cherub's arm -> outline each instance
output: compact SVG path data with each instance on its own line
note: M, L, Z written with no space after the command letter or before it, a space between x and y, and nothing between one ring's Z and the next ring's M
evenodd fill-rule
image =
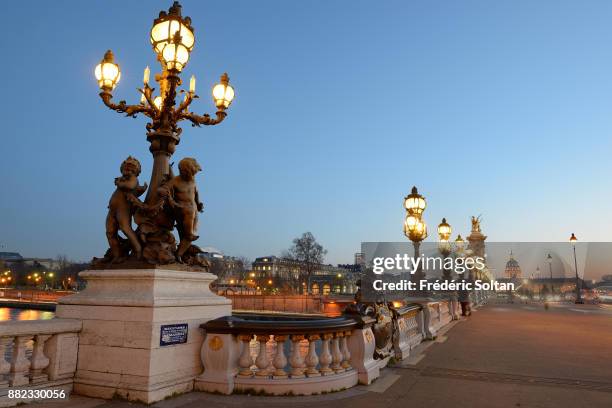
M199 193L197 187L197 186L194 187L195 199L196 204L199 212L203 212L204 206L204 205L199 199Z
M132 193L130 192L126 192L128 193L125 193L126 198L129 203L134 206L142 209L147 208L147 205L143 202L136 196Z
M145 183L145 184L141 186L142 185L137 185L134 189L134 193L136 197L139 197L147 190L148 186L146 182Z

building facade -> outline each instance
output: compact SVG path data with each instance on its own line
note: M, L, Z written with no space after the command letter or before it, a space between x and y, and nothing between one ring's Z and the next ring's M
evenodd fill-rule
M259 288L286 292L303 293L307 292L308 277L306 276L304 264L298 261L275 256L257 257L252 265L252 269L249 275L248 280ZM328 264L317 264L310 278L311 293L323 295L338 294L350 294L355 293L358 276L358 268L348 268L344 265L335 266Z

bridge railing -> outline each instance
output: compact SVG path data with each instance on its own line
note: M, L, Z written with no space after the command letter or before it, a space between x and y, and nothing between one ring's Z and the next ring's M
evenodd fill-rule
M195 389L229 394L236 391L278 395L307 395L340 390L354 386L359 382L369 383L379 375L380 368L387 360L374 360L375 337L371 329L376 320L368 317L307 318L260 315L229 316L210 321L202 325L206 335L201 353L204 371L196 380Z
M77 363L78 341L78 334L82 327L82 321L73 319L51 319L49 320L14 321L0 323L0 405L7 406L40 398L41 390L56 391L58 395L53 398L66 397L72 390L73 379Z

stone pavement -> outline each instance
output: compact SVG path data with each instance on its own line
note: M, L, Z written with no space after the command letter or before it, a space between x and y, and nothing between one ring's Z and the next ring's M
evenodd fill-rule
M223 396L194 392L156 403L154 407L169 408L211 407L228 408L269 408L290 406L294 408L316 407L321 408L383 408L418 407L436 408L463 407L470 408L535 407L612 408L612 307L588 305L565 305L553 304L548 311L538 304L490 304L476 311L472 317L454 324L435 341L423 343L409 359L398 366L385 369L382 376L370 386L360 386L333 394L305 397L258 397L242 395ZM107 408L138 407L142 405L120 401L105 401L74 396L68 401L42 402L29 405L33 408Z

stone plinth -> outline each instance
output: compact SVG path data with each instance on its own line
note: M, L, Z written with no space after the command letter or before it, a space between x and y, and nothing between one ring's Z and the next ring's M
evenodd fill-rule
M84 325L79 337L78 363L74 383L74 393L107 399L117 396L131 400L151 403L176 393L193 390L194 378L203 372L200 354L203 338L199 326L209 320L231 314L231 301L210 292L209 285L217 277L209 273L162 269L135 269L131 270L101 270L80 272L80 276L87 281L87 288L78 294L61 298L56 313L58 317L80 319ZM160 341L162 326L186 324L188 328L186 342L178 344L162 345Z

